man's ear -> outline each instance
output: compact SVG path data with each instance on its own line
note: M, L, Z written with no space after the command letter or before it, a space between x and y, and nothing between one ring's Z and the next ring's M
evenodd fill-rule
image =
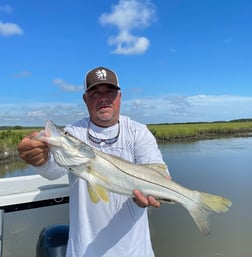
M84 92L82 97L84 102L86 103L86 94Z

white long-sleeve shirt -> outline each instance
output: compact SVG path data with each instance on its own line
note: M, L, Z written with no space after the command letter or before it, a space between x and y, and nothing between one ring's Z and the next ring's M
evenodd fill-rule
M132 198L114 193L110 193L110 200L108 204L101 201L95 204L91 201L87 189L86 181L69 173L70 195L70 201L69 205L70 213L70 230L66 257L136 257L153 257L154 255L151 243L147 212L147 208L140 208L133 202ZM96 144L88 139L87 130L89 118L85 118L72 125L65 128L71 134L90 145L104 152L119 156L124 159L138 164L151 163L163 163L162 155L159 150L155 139L146 126L130 119L125 116L120 116L120 133L117 141L113 145L108 145L104 143ZM67 173L67 171L56 164L52 157L49 162L38 168L39 173L43 176L49 179L55 179ZM111 138L115 137L118 131L118 124L108 128L102 128L90 123L90 133L97 138Z

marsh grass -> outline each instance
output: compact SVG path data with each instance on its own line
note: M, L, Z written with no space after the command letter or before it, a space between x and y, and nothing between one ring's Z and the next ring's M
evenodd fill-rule
M239 121L235 120L237 121L223 122L194 123L165 124L151 124L147 125L150 130L156 138L158 142L169 142L186 141L206 139L213 138L230 137L245 136L252 136L252 120ZM12 127L8 128L0 128L0 160L5 158L7 153L13 155L17 155L17 146L23 137L27 135L31 132L35 130L39 131L43 128L21 128Z
M252 136L252 121L238 121L234 122L220 122L198 123L162 124L151 124L147 126L159 142L180 141L184 141L205 139L225 137L250 136Z
M1 129L0 132L0 160L3 159L15 156L17 155L17 146L21 139L36 129L32 128L16 129L9 128L7 129Z

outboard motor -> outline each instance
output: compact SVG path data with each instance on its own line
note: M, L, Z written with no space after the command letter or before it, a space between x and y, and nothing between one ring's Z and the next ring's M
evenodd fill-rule
M52 225L45 228L41 231L37 244L36 251L36 257L65 257L68 238L69 229L69 225L63 224L55 224L57 225Z

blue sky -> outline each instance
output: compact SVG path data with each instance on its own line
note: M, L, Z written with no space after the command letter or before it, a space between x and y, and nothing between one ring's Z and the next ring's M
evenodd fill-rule
M117 72L122 90L122 98L121 113L143 123L183 122L229 120L243 118L252 118L252 0L169 0L165 1L115 0L42 0L0 0L0 83L1 87L0 104L0 125L44 125L45 119L51 119L61 125L70 123L88 114L82 101L83 81L87 71L97 66L106 66Z

